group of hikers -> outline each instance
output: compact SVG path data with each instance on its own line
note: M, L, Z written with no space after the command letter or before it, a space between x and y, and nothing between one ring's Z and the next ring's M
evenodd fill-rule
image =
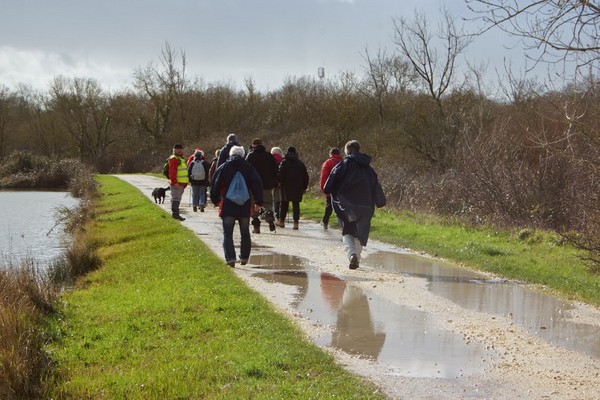
M173 219L186 220L180 214L180 204L186 185L191 185L193 212L204 212L208 197L213 204L218 207L223 227L223 246L226 263L233 268L238 261L233 240L233 231L237 220L241 236L239 263L247 264L251 250L250 222L253 227L252 233L259 234L262 220L266 222L272 232L278 227L284 228L291 201L292 207L293 230L299 230L300 205L309 183L309 174L295 147L288 147L285 155L280 147L274 147L268 152L259 137L253 140L247 153L235 134L229 134L225 145L215 152L215 158L210 163L201 148L196 148L193 154L185 160L182 144L176 144L168 161L168 175L171 191L171 207ZM321 165L320 188L326 197L325 211L321 223L324 229L328 229L330 217L335 212L341 226L344 245L351 270L359 267L362 247L367 245L371 221L375 208L386 205L386 199L376 173L371 166L371 157L361 152L359 141L351 140L344 147L346 156L342 157L340 149L335 147L330 149L328 159Z

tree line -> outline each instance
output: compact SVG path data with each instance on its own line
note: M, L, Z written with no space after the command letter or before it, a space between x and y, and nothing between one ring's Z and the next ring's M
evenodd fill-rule
M267 92L257 90L252 79L247 77L241 89L225 82L207 82L187 74L185 53L165 44L157 60L135 70L132 89L109 93L95 79L55 77L44 92L22 85L12 90L0 85L0 159L3 163L14 151L27 151L50 158L74 158L102 173L157 171L175 142L184 143L188 151L200 146L209 155L222 146L228 133L235 132L246 146L257 136L268 146L295 146L308 167L313 183L317 182L320 168L329 148L356 138L371 157L392 205L402 208L456 216L474 222L555 229L582 247L590 249L590 257L600 261L600 95L595 68L578 74L578 80L554 79L554 83L537 81L514 75L509 68L498 74L498 84L491 87L485 67L469 65L459 71L458 65L471 40L448 14L434 32L423 15L417 13L412 20L397 18L394 24L394 51L364 49L362 73L341 73L325 80L310 76L288 77L278 89Z

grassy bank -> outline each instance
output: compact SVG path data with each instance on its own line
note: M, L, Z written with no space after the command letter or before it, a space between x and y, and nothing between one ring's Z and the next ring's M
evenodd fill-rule
M592 274L578 256L583 254L572 247L563 243L557 234L527 229L516 231L501 231L490 228L473 228L438 217L389 210L384 208L377 210L373 220L371 237L382 241L451 260L473 268L491 272L507 278L544 285L568 298L582 300L600 307L600 275ZM323 214L324 198L308 195L302 205L302 217L319 221Z
M378 398L373 387L343 370L331 357L306 340L295 325L273 309L261 296L250 289L190 231L184 228L126 183L111 177L100 177L102 197L99 203L95 225L91 230L104 266L80 280L79 289L64 295L64 308L54 327L57 337L50 349L58 368L52 398L137 399L162 398Z

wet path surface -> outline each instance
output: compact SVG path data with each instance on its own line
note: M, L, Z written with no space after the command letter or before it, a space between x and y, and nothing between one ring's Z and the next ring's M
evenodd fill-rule
M378 242L370 241L358 270L349 271L344 257L339 230L324 231L317 224L301 221L300 230L282 229L253 236L252 253L248 265L235 267L238 276L280 308L288 312L315 343L334 352L340 363L377 383L392 398L524 398L600 398L600 337L600 312L592 308L562 300L521 284L496 278L432 258L422 256ZM220 220L211 206L206 213L193 213L184 206L183 214L188 218L183 224L195 232L218 256L222 257L222 233ZM122 176L148 196L160 180L142 176ZM236 233L233 241L240 243Z

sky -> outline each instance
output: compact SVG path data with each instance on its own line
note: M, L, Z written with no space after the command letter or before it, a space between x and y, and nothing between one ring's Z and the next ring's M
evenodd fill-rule
M157 62L166 42L174 50L185 52L188 76L198 77L206 82L225 82L241 87L245 79L251 78L259 90L277 90L287 78L309 75L316 77L319 66L324 68L328 79L346 71L362 73L365 63L362 57L366 48L373 55L380 48L392 54L396 47L393 42L393 18L412 18L416 10L425 14L433 29L440 22L440 10L445 6L454 18L472 17L463 0L163 0L0 0L0 85L13 89L21 82L43 91L55 76L94 78L107 90L117 90L131 86L135 69ZM461 61L461 65L487 63L490 75L496 69L502 69L506 59L519 68L524 61L523 50L511 47L517 42L500 32L491 32L473 41ZM477 29L476 22L465 22L467 29Z

